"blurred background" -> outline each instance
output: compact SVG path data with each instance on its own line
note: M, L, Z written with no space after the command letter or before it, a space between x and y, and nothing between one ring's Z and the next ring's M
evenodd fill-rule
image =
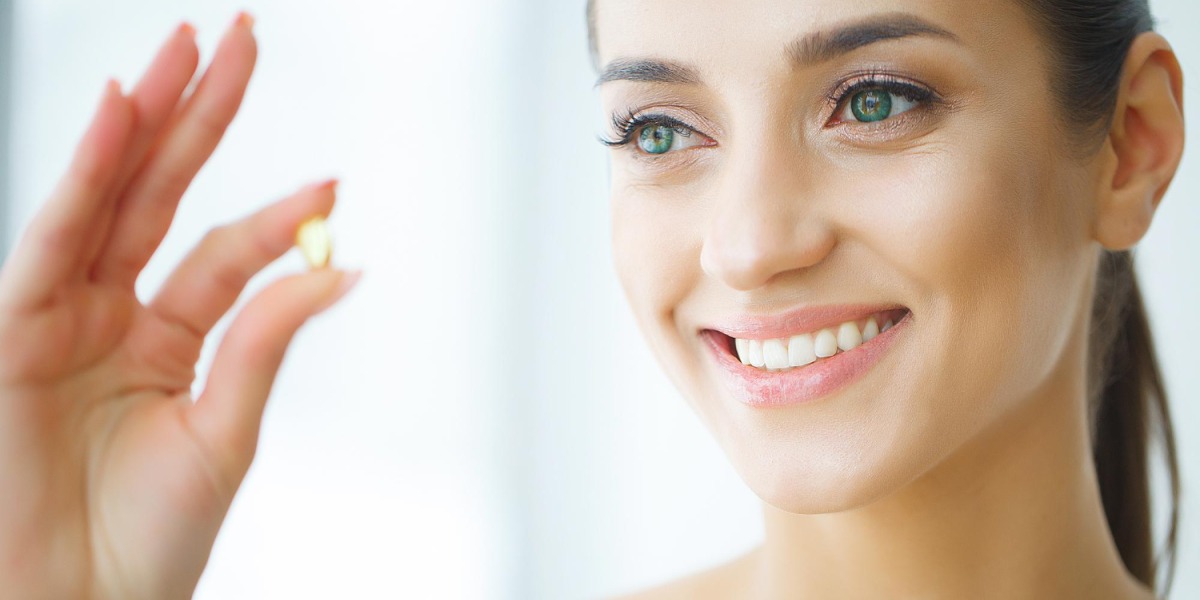
M18 0L0 3L0 171L4 248L8 247L58 178L110 75L131 87L158 46L182 19L195 24L205 65L222 31L240 8L254 13L260 46L259 65L239 117L183 201L171 233L137 286L147 298L207 228L242 216L325 175L342 178L340 202L332 220L336 264L365 269L365 279L347 301L305 327L287 357L265 417L258 458L232 508L195 597L203 600L254 598L596 598L631 591L702 569L745 552L762 538L758 503L657 366L635 329L610 264L606 150L594 140L603 129L587 50L583 0L452 0L407 3L358 0ZM1138 257L1172 398L1186 491L1175 598L1200 598L1200 503L1190 492L1200 479L1200 368L1196 370L1200 258L1200 171L1193 145ZM1175 44L1188 74L1189 115L1199 115L1200 38L1190 35L1200 11L1194 0L1153 0L1161 31ZM251 283L251 293L278 275L305 268L292 253Z

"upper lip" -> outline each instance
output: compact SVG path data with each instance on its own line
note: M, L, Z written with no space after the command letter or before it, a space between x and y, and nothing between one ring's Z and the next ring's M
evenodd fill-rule
M902 304L841 304L799 307L785 312L769 315L732 315L713 321L705 328L719 332L732 338L745 339L776 339L836 327L843 323L869 317L870 315L884 311L906 309Z

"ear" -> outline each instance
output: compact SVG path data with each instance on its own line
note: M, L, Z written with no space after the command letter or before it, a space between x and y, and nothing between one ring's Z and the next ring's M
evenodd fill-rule
M1094 237L1109 250L1125 250L1137 244L1148 230L1155 211L1180 163L1184 141L1182 72L1173 50L1162 36L1152 31L1138 35L1130 47L1123 69L1113 122L1106 143L1103 172L1094 219Z

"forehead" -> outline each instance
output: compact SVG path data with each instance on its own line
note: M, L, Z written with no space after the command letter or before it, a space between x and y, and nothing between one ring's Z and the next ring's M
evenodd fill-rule
M1041 44L1019 0L758 0L751 1L711 0L593 0L598 57L601 67L616 59L649 57L684 62L712 75L733 74L758 67L786 69L789 46L807 36L832 31L843 25L882 15L912 17L954 34L965 48L1001 59L1006 55L1036 53Z

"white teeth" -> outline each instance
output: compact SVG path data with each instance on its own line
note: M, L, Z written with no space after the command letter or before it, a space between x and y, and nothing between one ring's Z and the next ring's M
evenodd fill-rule
M814 346L814 337L810 334L802 334L790 338L788 345L788 351L789 365L793 367L803 366L810 364L816 360L816 356Z
M816 356L820 358L827 358L832 356L838 351L837 343L837 339L832 330L828 329L822 329L816 336L814 342L814 348Z
M750 364L755 367L763 368L765 365L762 342L758 340L748 340L748 355Z
M783 340L775 339L765 340L762 344L762 351L765 362L765 366L769 369L783 369L789 367L789 362L788 349L784 344Z
M837 344L838 348L844 351L848 351L858 347L862 344L863 340L862 336L856 324L852 322L848 322L842 324L839 328L837 336Z
M855 321L846 322L834 328L827 328L815 332L796 335L789 338L761 339L734 339L735 354L743 364L774 372L809 365L820 359L832 357L839 353L853 350L895 326L891 318L879 327L879 314L868 318L861 331Z
M880 333L878 325L874 317L871 317L863 328L862 337L863 342L869 341L875 337Z
M745 365L750 365L749 354L749 340L741 339L735 339L735 343L737 355L742 363Z

